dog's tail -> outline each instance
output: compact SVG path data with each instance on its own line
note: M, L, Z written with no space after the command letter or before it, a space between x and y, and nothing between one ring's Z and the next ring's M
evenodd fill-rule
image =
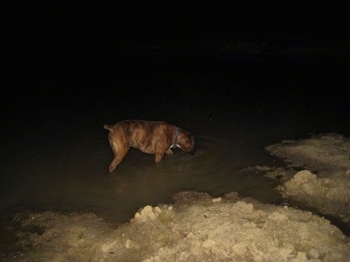
M105 124L103 127L103 128L108 130L112 132L113 130L113 126L111 125Z

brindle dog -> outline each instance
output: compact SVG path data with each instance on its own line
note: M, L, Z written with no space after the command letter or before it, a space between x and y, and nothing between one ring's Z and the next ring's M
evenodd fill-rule
M109 130L109 142L114 154L114 158L109 166L109 172L113 172L126 155L130 147L134 147L146 153L155 154L155 161L156 163L160 162L165 154L173 154L171 148L179 147L184 151L194 155L194 147L195 141L192 134L180 128L163 121L126 120L112 125L104 125L105 129Z

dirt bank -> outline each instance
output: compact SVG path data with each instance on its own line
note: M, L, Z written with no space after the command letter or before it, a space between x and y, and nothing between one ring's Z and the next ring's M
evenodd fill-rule
M282 143L271 145L266 148L271 154L279 157L285 160L288 168L267 168L267 176L284 180L283 184L277 188L285 198L312 208L319 211L324 214L339 218L342 221L350 226L350 139L338 134L330 133L326 134L313 135L309 138L295 141L290 140L282 141Z
M207 193L189 192L183 192L174 196L175 204L171 205L146 206L138 212L130 222L119 227L114 227L106 223L100 218L93 214L71 214L67 215L50 212L31 214L27 217L20 219L22 229L17 232L22 251L2 258L2 261L306 261L311 258L315 261L346 261L350 255L350 248L349 241L338 228L332 225L328 220L312 214L285 206L283 207L263 204L251 199L243 199L234 193L229 194L222 198L211 198Z

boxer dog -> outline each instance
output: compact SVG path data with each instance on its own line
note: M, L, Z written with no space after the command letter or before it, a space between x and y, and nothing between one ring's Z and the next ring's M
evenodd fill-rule
M109 143L114 154L114 158L109 166L109 172L113 172L126 155L130 147L136 148L143 152L151 154L155 154L155 162L158 163L162 160L164 154L173 154L171 148L179 147L184 151L194 155L194 145L195 141L192 134L180 128L163 121L126 120L112 125L104 125L103 127L109 131Z

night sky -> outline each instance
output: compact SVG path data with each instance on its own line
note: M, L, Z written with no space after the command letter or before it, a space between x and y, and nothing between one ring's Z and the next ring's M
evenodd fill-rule
M212 98L219 94L220 98L238 94L246 97L256 91L258 100L270 99L271 92L280 99L286 91L270 87L266 90L256 90L252 87L233 92L229 86L226 91L224 82L232 79L221 74L222 68L230 68L238 81L253 77L264 82L263 73L259 74L259 70L269 68L270 79L275 77L289 82L308 81L330 73L329 77L318 82L309 90L298 90L296 83L289 92L294 95L312 96L335 103L341 112L348 109L344 96L339 94L348 81L347 65L349 56L349 46L348 15L345 7L329 1L306 3L302 1L285 1L274 5L259 1L245 1L245 3L228 5L212 4L182 4L177 2L158 5L133 3L126 5L107 5L87 3L78 5L60 3L24 4L11 4L4 9L5 29L3 36L3 61L5 65L3 86L1 98L3 121L14 121L14 116L28 114L28 110L44 111L75 104L81 100L81 107L90 105L97 96L101 103L111 103L110 96L122 95L119 104L131 102L139 105L142 101L156 99L171 102L170 96L178 94L176 83L178 74L185 78L187 73L194 77L212 73L215 80L223 83L219 91L207 79L200 91L189 88L191 95L204 96ZM135 84L132 90L126 83L132 79ZM298 72L294 79L292 72L296 67ZM330 90L335 90L339 95L330 95ZM280 69L279 62L288 69ZM251 68L253 76L246 75ZM325 90L326 86L331 84L333 88ZM100 94L112 91L105 97ZM186 100L181 107L186 107ZM22 122L23 117L17 119Z

